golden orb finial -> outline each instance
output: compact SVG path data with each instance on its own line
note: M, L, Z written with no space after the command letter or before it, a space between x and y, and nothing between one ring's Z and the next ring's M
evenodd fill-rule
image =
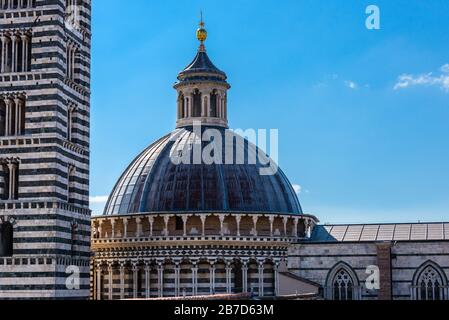
M203 43L207 38L207 32L205 28L205 24L203 20L202 11L201 13L201 20L199 26L199 27L196 32L197 39L203 44Z

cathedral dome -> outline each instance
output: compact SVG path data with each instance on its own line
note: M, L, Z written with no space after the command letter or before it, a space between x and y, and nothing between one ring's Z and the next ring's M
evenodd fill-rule
M179 73L177 82L174 87L178 91L177 122L177 129L151 145L136 158L122 175L115 187L106 205L104 215L121 215L141 213L168 212L230 212L302 214L301 206L291 185L283 173L271 159L254 145L228 129L227 114L227 92L231 86L226 82L226 74L217 68L208 57L204 44L207 32L202 21L197 35L200 45L197 54L192 63ZM213 161L203 161L203 151L213 144ZM204 142L204 135L213 132L218 135ZM268 167L274 170L267 175L260 172ZM197 156L198 146L200 146L199 162ZM229 136L232 141L227 143Z
M255 164L250 164L249 157L245 155L243 164L226 164L224 146L221 164L207 164L177 163L173 161L174 157L179 156L180 151L189 153L186 157L192 161L197 135L192 127L178 128L171 134L164 137L152 144L146 149L133 161L120 178L113 191L105 209L105 215L119 215L154 212L220 212L285 213L302 214L301 206L291 185L283 172L279 168L274 175L261 175L260 170L267 162L257 160ZM239 138L242 142L241 147L247 155L259 151L255 146L232 132L235 138ZM224 142L226 132L231 132L223 128L213 128L220 132ZM234 160L238 147L234 146ZM209 128L203 127L202 132ZM203 141L202 148L206 147Z

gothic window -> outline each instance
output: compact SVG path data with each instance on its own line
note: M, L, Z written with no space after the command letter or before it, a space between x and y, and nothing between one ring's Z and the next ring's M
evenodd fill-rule
M210 117L217 117L217 101L218 97L217 92L218 91L214 90L213 91L210 95L210 111L209 113Z
M446 281L443 273L437 265L433 263L428 263L423 267L418 270L418 275L415 280L415 298L418 300L444 300L448 298L445 294Z
M334 300L353 300L353 287L354 289L353 281L350 275L343 269L337 272L337 273L333 283L333 294Z
M358 280L356 275L350 267L344 262L340 262L330 271L328 276L326 288L326 298L332 300L358 300Z
M9 222L5 222L0 224L0 257L11 257L13 254L13 225Z
M19 159L8 159L0 161L1 170L0 181L0 187L1 192L0 197L1 200L17 200L19 195Z
M201 102L202 101L201 94L198 89L196 89L193 94L193 117L201 117L202 114L201 109L202 109Z

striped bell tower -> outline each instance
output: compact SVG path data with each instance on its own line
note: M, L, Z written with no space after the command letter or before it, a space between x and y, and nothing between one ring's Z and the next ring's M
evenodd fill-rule
M89 295L90 230L89 187L90 65L91 31L91 0L0 0L0 299L87 299Z

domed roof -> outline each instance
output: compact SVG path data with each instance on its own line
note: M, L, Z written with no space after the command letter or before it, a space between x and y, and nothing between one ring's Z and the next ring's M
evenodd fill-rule
M216 161L212 164L204 164L176 163L175 156L192 159L196 146L199 142L198 137L192 127L186 127L177 130L152 144L137 157L125 171L114 188L105 209L104 215L119 215L154 212L212 212L291 213L302 214L302 210L294 190L283 172L279 168L274 175L260 175L260 169L267 160L251 162L248 154L258 152L257 147L240 137L232 133L234 139L239 138L242 143L233 144L233 157L235 162L237 149L241 148L245 153L243 164L227 164L225 160L225 146L222 150L222 161ZM214 127L224 140L229 130ZM210 143L202 142L203 148ZM203 132L208 127L202 127Z

